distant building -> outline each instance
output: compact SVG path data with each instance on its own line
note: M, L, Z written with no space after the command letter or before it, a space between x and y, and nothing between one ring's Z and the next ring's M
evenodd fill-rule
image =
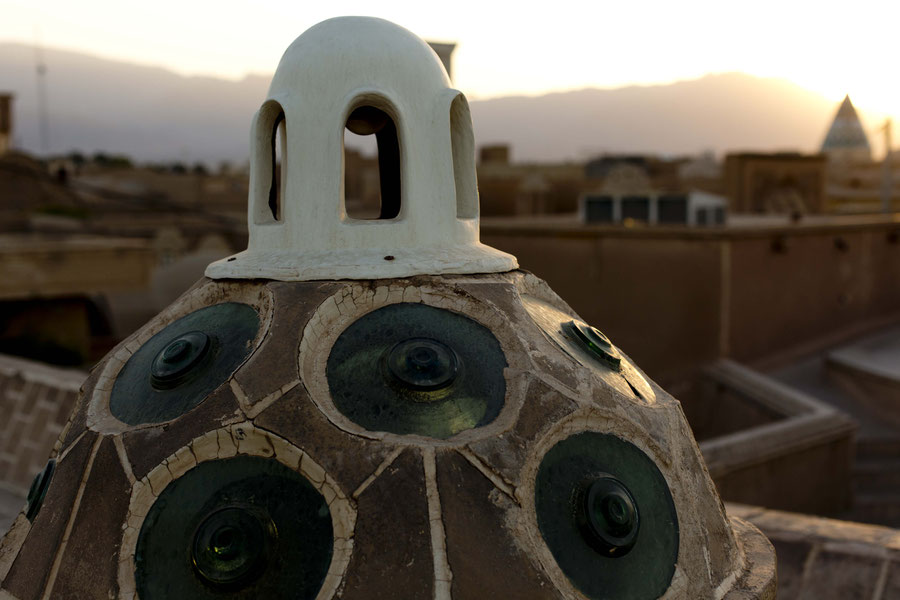
M722 164L710 150L700 155L687 158L678 167L677 175L680 183L686 189L696 189L720 195L724 195L722 176Z
M858 115L848 96L845 96L825 137L821 150L830 160L842 162L861 163L871 162L871 147Z
M10 151L0 156L0 232L35 230L49 221L58 221L58 217L67 217L78 218L86 215L86 202L68 187L60 185L48 174L43 163L28 155L18 151Z
M900 172L897 168L900 163L900 156L887 156L883 162L877 162L872 159L870 144L858 115L849 98L845 97L826 135L821 151L828 156L826 194L830 211L842 213L868 213L894 209L890 191L900 187Z
M486 145L481 147L479 153L479 164L509 164L510 160L510 149L508 144L495 144L493 145Z
M645 176L653 187L670 191L678 190L680 185L679 169L686 161L682 159L669 160L647 155L604 155L592 159L586 163L584 168L586 179L593 184L605 185L606 180L612 175L621 176L621 167L630 167L631 172L635 173L639 171Z
M896 201L896 190L900 189L900 155L895 148L890 159L891 164L886 174L884 164L880 162L842 164L838 163L829 163L828 168L826 192L829 204L833 212L844 213L869 213L883 211L883 188L886 177L890 179L889 191L894 190L893 197ZM898 205L893 201L893 210L897 211Z
M510 161L511 152L508 144L494 144L481 147L479 152L478 179L482 216L491 217L498 216L579 215L583 222L623 223L629 219L654 224L658 223L708 225L723 223L727 203L720 192L720 170L711 154L699 158L681 157L672 159L646 155L605 155L596 157L584 163L514 163Z
M584 177L582 165L574 163L527 163L515 164L510 161L511 151L508 144L483 145L479 150L479 162L477 167L478 185L482 216L540 215L565 213L572 214L577 211L579 194L584 190Z
M12 94L6 93L0 93L0 156L8 152L12 146L12 102L13 98Z
M378 155L366 155L358 149L346 147L344 152L345 168L344 179L345 209L349 217L357 219L368 219L377 218L380 212L381 204L381 192Z
M826 158L824 154L804 155L797 153L736 153L726 155L724 173L725 192L729 200L731 211L738 213L820 213L826 210L825 184L826 170Z
M633 194L586 193L580 198L580 215L582 222L589 224L619 224L627 221L640 222L652 225L676 225L703 226L724 225L727 201L724 197L701 191L693 191L685 193L668 193L652 192Z
M643 162L630 160L613 163L603 170L603 185L582 194L579 201L579 211L582 222L590 224L617 224L630 221L656 225L724 225L726 201L724 197L700 191L683 192L671 184L666 190L655 187L643 166ZM585 170L590 169L592 165L599 172L598 161L592 161Z

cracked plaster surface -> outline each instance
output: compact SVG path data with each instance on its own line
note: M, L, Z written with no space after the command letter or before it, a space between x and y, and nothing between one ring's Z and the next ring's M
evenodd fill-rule
M199 463L243 454L273 458L306 476L325 497L331 510L335 539L335 554L318 598L323 600L339 595L352 550L356 498L389 468L406 447L418 447L426 477L436 600L451 598L452 576L441 517L440 493L434 475L434 451L447 445L473 465L510 502L505 526L529 558L553 581L559 598L581 598L555 564L538 531L533 512L534 474L541 457L553 442L580 431L609 431L636 444L655 460L673 490L681 526L703 534L683 537L675 574L665 598L693 598L712 588L715 599L741 593L749 568L742 549L746 539L755 540L745 527L738 539L726 518L676 402L632 367L648 387L627 386L597 368L584 369L583 358L566 351L546 330L548 323L527 306L529 301L542 303L558 318L579 318L543 281L523 271L499 275L426 277L390 282L349 282L320 304L299 335L297 356L300 378L258 398L232 377L227 381L240 407L221 427L203 434L170 455L144 477L136 481L119 435L113 437L126 475L133 483L128 515L123 527L118 580L121 598L135 598L133 554L144 517L164 487ZM461 313L489 328L498 339L510 365L504 373L508 389L504 409L494 423L442 440L358 430L331 407L324 375L324 360L343 329L367 312L397 302L419 302ZM343 490L312 457L287 440L252 424L252 420L298 385L303 386L321 412L337 427L349 434L390 442L397 446L355 490ZM124 429L101 415L118 371L136 349L163 327L191 311L221 301L243 301L256 307L263 317L256 344L261 344L271 322L272 294L263 286L205 282L200 284L112 353L92 389L84 389L91 402L87 426L114 434ZM481 450L516 431L520 410L532 380L541 380L553 395L575 403L577 411L558 423L547 423L528 443L527 457L513 480ZM512 288L512 312L479 293L479 283ZM56 450L62 460L74 444ZM13 561L0 551L0 566ZM16 535L24 538L29 532L20 524ZM704 573L701 583L686 573ZM11 545L6 538L0 550Z

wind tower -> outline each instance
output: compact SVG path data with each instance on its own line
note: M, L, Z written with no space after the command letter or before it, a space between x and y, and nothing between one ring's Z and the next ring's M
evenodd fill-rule
M0 92L0 156L8 152L12 146L12 110L13 94Z

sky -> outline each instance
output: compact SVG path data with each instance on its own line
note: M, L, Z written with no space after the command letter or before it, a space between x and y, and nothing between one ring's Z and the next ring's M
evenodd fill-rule
M473 99L597 87L665 83L719 72L740 71L759 76L785 78L837 102L848 92L857 108L900 118L900 83L893 81L897 66L900 0L811 1L767 0L609 1L520 3L458 0L444 3L380 0L376 2L250 0L155 0L151 3L123 0L0 0L0 40L39 44L171 69L184 75L208 75L239 80L248 73L271 74L286 46L305 29L327 18L343 15L372 15L392 20L426 39L458 43L453 62L455 85Z

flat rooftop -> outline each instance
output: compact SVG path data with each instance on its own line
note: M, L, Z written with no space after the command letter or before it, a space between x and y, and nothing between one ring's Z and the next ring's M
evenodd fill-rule
M788 215L756 214L728 214L726 224L721 226L650 225L639 223L630 226L618 224L586 224L581 222L577 214L543 215L527 215L511 217L482 217L481 229L484 234L552 234L566 237L627 236L665 238L675 237L682 238L715 239L791 234L797 235L847 232L868 229L883 229L900 233L900 212L884 214L880 213L843 215L805 215L796 222Z
M837 359L863 374L870 373L900 384L900 325L895 325L822 350L772 370L768 374L783 383L811 395L850 416L859 423L858 438L862 440L871 439L900 439L900 431L896 424L885 418L869 403L862 402L844 387L838 384L829 369L828 361Z
M56 235L24 233L20 234L0 234L0 300L15 300L88 295L113 291L143 289L147 287L155 260L153 250L147 241L141 239L72 234Z

